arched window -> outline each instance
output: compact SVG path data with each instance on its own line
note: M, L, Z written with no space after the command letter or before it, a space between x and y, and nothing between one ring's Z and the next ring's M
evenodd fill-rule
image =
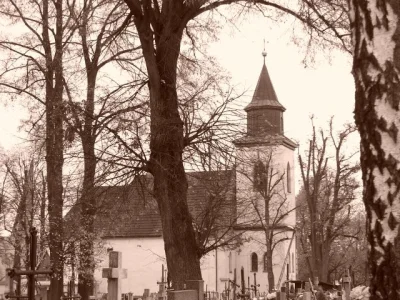
M291 174L290 165L288 161L287 166L286 174L287 176L287 192L290 193L291 193Z
M264 272L267 272L267 253L264 253L263 260L263 266Z
M252 253L251 256L251 272L258 272L258 257L256 253Z
M229 256L229 273L232 273L232 254L230 251Z
M264 164L261 160L256 161L253 168L253 186L256 191L261 191L264 189L267 182L266 166Z

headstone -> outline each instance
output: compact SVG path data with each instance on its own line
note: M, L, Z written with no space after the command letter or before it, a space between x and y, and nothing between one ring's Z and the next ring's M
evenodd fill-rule
M310 284L309 282L305 282L305 290L303 294L303 300L311 300L312 298L312 293L310 289Z
M204 300L204 281L202 280L188 280L187 279L186 284L187 289L192 290L196 290L198 293L198 300Z
M141 299L145 300L149 300L150 296L150 290L148 289L144 289L143 298Z
M127 278L127 270L122 268L122 252L112 251L109 254L109 268L102 268L102 277L108 279L108 289L107 300L117 300L121 299L121 279Z
M278 292L277 293L276 299L279 300L286 300L286 288L283 286L282 286L280 291Z
M168 291L167 294L168 294L167 299L170 300L198 300L198 292L195 290L180 290L178 291Z
M167 298L167 293L165 288L167 283L167 281L165 281L165 274L164 265L162 265L162 269L161 282L157 282L157 283L159 286L159 292L158 290L157 300L166 300Z
M43 286L37 285L36 288L37 291L38 289L38 294L36 295L36 299L39 300L47 300L47 291L48 287L47 286Z

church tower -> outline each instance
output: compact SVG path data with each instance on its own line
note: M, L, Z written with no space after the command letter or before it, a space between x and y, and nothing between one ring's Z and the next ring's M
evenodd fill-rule
M287 277L295 280L296 268L296 248L294 234L294 230L296 223L295 213L294 172L294 154L297 144L285 136L284 127L284 116L285 108L279 101L271 80L266 64L266 54L264 50L262 69L251 101L245 108L247 116L247 131L245 135L234 142L237 154L236 181L237 211L237 230L245 230L249 242L245 243L236 256L236 267L240 269L242 265L248 276L254 276L250 273L257 273L257 280L268 283L268 277L266 273L266 246L259 243L266 239L264 229L266 225L273 230L276 240L285 240L275 247L272 261L276 287L283 284ZM280 219L276 222L272 221Z
M284 135L283 113L286 110L278 100L265 63L266 52L264 50L263 54L264 58L264 63L256 87L252 100L246 107L245 110L247 114L247 134L250 136L262 136L268 134L277 134Z

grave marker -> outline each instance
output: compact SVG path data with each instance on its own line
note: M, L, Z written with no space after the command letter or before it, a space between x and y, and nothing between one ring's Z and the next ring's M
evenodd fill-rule
M166 288L165 284L167 284L167 281L165 281L165 273L164 266L162 263L162 271L161 282L157 282L157 283L159 286L158 296L158 300L165 300L167 299L167 295Z
M108 289L107 300L121 300L121 279L127 278L127 270L122 268L122 253L117 251L111 251L109 254L109 268L102 268L102 277L108 279Z

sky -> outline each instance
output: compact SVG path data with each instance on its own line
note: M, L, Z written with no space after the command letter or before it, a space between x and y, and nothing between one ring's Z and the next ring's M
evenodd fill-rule
M314 63L305 65L303 61L305 56L305 47L297 46L293 41L293 35L299 39L298 32L293 33L293 24L289 22L274 24L264 17L260 16L252 16L246 20L242 20L233 26L229 25L224 26L218 35L218 39L207 46L209 53L216 57L219 63L231 77L231 84L235 86L238 91L246 90L245 96L240 99L240 104L243 108L249 103L262 67L263 61L262 53L264 46L267 53L266 64L277 95L280 102L286 109L284 115L285 135L299 143L301 152L303 151L311 132L310 116L314 114L314 121L317 126L327 127L330 117L334 116L335 128L340 129L344 123L353 122L354 98L354 82L351 73L351 55L335 49L329 52L316 50L317 54ZM7 105L0 104L0 145L7 151L12 151L19 148L24 141L24 134L18 131L21 118L27 117L27 112L15 102ZM358 147L358 134L356 133L351 140L350 144L353 150Z
M260 17L250 23L242 24L235 30L226 29L218 41L211 45L210 50L218 59L220 63L232 76L232 84L238 84L248 89L247 96L242 98L244 108L250 101L253 93L262 67L263 61L262 53L265 39L265 49L267 53L266 64L279 101L285 106L286 110L284 114L285 128L285 134L301 143L305 142L310 132L310 116L314 115L316 125L325 126L332 115L338 128L346 122L354 122L353 116L354 104L354 81L351 72L351 58L350 54L335 50L330 53L330 58L318 54L317 61L312 65L305 66L303 62L305 49L292 44L289 28L291 26L270 29L267 20Z

